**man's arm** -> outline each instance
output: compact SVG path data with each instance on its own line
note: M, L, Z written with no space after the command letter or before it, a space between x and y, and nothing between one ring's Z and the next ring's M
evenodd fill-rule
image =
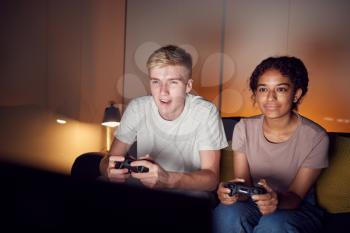
M130 145L123 142L116 138L114 138L111 148L108 154L102 158L102 159L99 165L99 169L102 176L108 177L108 169L110 161L110 157L113 156L122 156L124 157L130 147Z
M147 161L136 161L132 163L135 166L140 166L138 165L149 167L149 173L132 173L132 176L138 179L145 185L149 187L161 187L181 189L189 190L202 191L212 191L216 189L218 184L219 172L220 150L204 150L200 152L201 166L201 170L186 173L180 172L170 172L166 171L157 164L153 164Z
M200 151L201 165L201 170L188 173L170 172L169 175L169 186L175 188L196 190L199 191L212 191L216 189L218 184L219 178L219 173L220 151L218 150L206 150Z

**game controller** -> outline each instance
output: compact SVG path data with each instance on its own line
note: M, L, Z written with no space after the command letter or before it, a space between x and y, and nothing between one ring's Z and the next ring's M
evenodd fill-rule
M248 196L260 194L265 194L266 192L266 191L263 187L259 186L248 186L243 184L245 183L237 182L228 182L224 184L224 187L230 189L229 197L230 196L232 196L238 193L241 194L247 195Z
M117 161L115 164L115 168L118 169L122 169L127 168L129 173L133 172L136 173L145 173L149 171L149 168L148 168L144 166L131 166L131 162L135 161L137 160L131 157L126 157L124 161Z

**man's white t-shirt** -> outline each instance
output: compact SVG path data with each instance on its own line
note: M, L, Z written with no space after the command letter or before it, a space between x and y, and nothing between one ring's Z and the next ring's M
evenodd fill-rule
M120 125L117 129L115 135L119 140L130 145L137 140L137 157L143 156L149 153L150 157L167 171L188 172L194 171L200 169L200 150L219 150L227 146L227 142L221 118L215 105L199 96L187 94L184 109L178 118L172 121L164 120L160 115L152 96L145 96L136 98L130 102L122 118Z

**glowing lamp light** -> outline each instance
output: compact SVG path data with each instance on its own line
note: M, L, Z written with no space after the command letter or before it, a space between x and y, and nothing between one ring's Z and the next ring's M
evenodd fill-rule
M66 124L67 122L65 120L61 119L56 119L56 122L59 124Z
M120 125L120 122L113 121L111 122L103 122L102 125L108 127L115 127Z
M111 101L109 108L108 106L105 110L103 119L102 124L104 126L111 127L115 127L119 125L120 123L121 116L120 112L118 108L114 107L114 103L112 102Z

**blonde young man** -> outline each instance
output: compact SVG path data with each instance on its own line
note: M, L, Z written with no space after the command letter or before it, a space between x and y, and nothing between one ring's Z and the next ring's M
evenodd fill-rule
M156 50L148 59L147 65L150 81L151 96L138 97L130 102L123 116L115 136L109 155L103 158L100 164L100 172L112 182L124 182L131 176L137 179L147 187L156 188L166 188L199 191L211 191L217 188L219 172L220 150L228 145L221 120L216 106L200 97L189 94L192 88L193 79L191 79L192 61L191 55L184 50L176 46L169 45ZM138 160L131 163L131 166L144 166L150 170L145 173L128 173L127 169L115 169L115 162L123 161L128 150L135 141L137 141L137 154Z

